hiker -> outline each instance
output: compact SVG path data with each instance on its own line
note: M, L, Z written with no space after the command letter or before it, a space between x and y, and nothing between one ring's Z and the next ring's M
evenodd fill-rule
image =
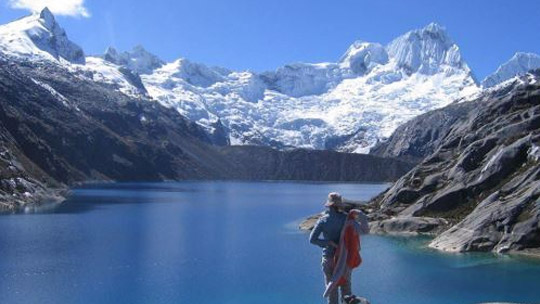
M344 303L354 303L354 298L351 291L351 271L353 267L343 267L339 269L343 273L335 274L335 265L337 261L335 254L340 244L342 250L346 250L345 245L340 243L340 239L346 237L344 232L342 236L342 231L346 223L352 227L353 235L358 239L356 243L359 251L359 234L368 232L367 216L359 210L354 209L348 214L342 211L345 206L339 193L332 192L328 195L328 199L324 206L328 208L324 214L317 222L310 235L310 243L317 245L323 248L322 259L322 267L324 275L326 288L324 296L327 297L329 304L338 304L339 300L338 285L341 292L341 298L348 301ZM319 237L322 233L322 238ZM354 256L354 253L349 256Z

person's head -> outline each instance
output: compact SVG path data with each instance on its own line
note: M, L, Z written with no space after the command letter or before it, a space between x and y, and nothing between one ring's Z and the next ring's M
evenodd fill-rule
M361 210L355 209L351 209L348 214L348 218L351 219L355 219L353 220L359 221L360 219L360 215L362 212Z
M342 197L339 193L335 192L332 192L328 194L328 198L325 204L326 207L328 208L337 210L339 208L343 206L343 202Z

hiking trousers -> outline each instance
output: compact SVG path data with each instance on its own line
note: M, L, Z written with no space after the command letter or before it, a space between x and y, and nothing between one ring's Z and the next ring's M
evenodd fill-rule
M341 292L341 296L342 298L347 295L352 295L351 288L351 273L349 272L345 283L337 288L332 292L330 294L328 298L328 304L339 304L339 295L338 288ZM334 268L334 264L333 257L329 257L323 256L322 259L322 269L324 274L325 282L325 286L328 284L332 277L333 272Z

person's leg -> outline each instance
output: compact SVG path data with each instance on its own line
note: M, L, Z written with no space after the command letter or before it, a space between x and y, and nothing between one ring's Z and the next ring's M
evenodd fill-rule
M340 286L341 292L341 296L342 300L345 296L350 295L352 295L351 284L351 271L348 271L346 275L345 274L346 280L346 282L342 285Z
M333 260L333 258L323 256L322 261L322 269L324 274L325 282L325 287L326 287L332 277L334 265ZM339 303L338 298L339 300L338 292L337 288L332 292L331 292L328 298L328 304L337 304Z

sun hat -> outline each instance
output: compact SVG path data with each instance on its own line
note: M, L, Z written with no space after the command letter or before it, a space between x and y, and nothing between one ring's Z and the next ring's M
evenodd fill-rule
M332 192L328 194L328 198L326 202L325 201L325 206L328 207L335 206L339 206L343 205L343 202L342 197L339 193L335 192Z
M364 213L360 210L358 209L357 209L351 209L349 212L349 214L359 215Z

